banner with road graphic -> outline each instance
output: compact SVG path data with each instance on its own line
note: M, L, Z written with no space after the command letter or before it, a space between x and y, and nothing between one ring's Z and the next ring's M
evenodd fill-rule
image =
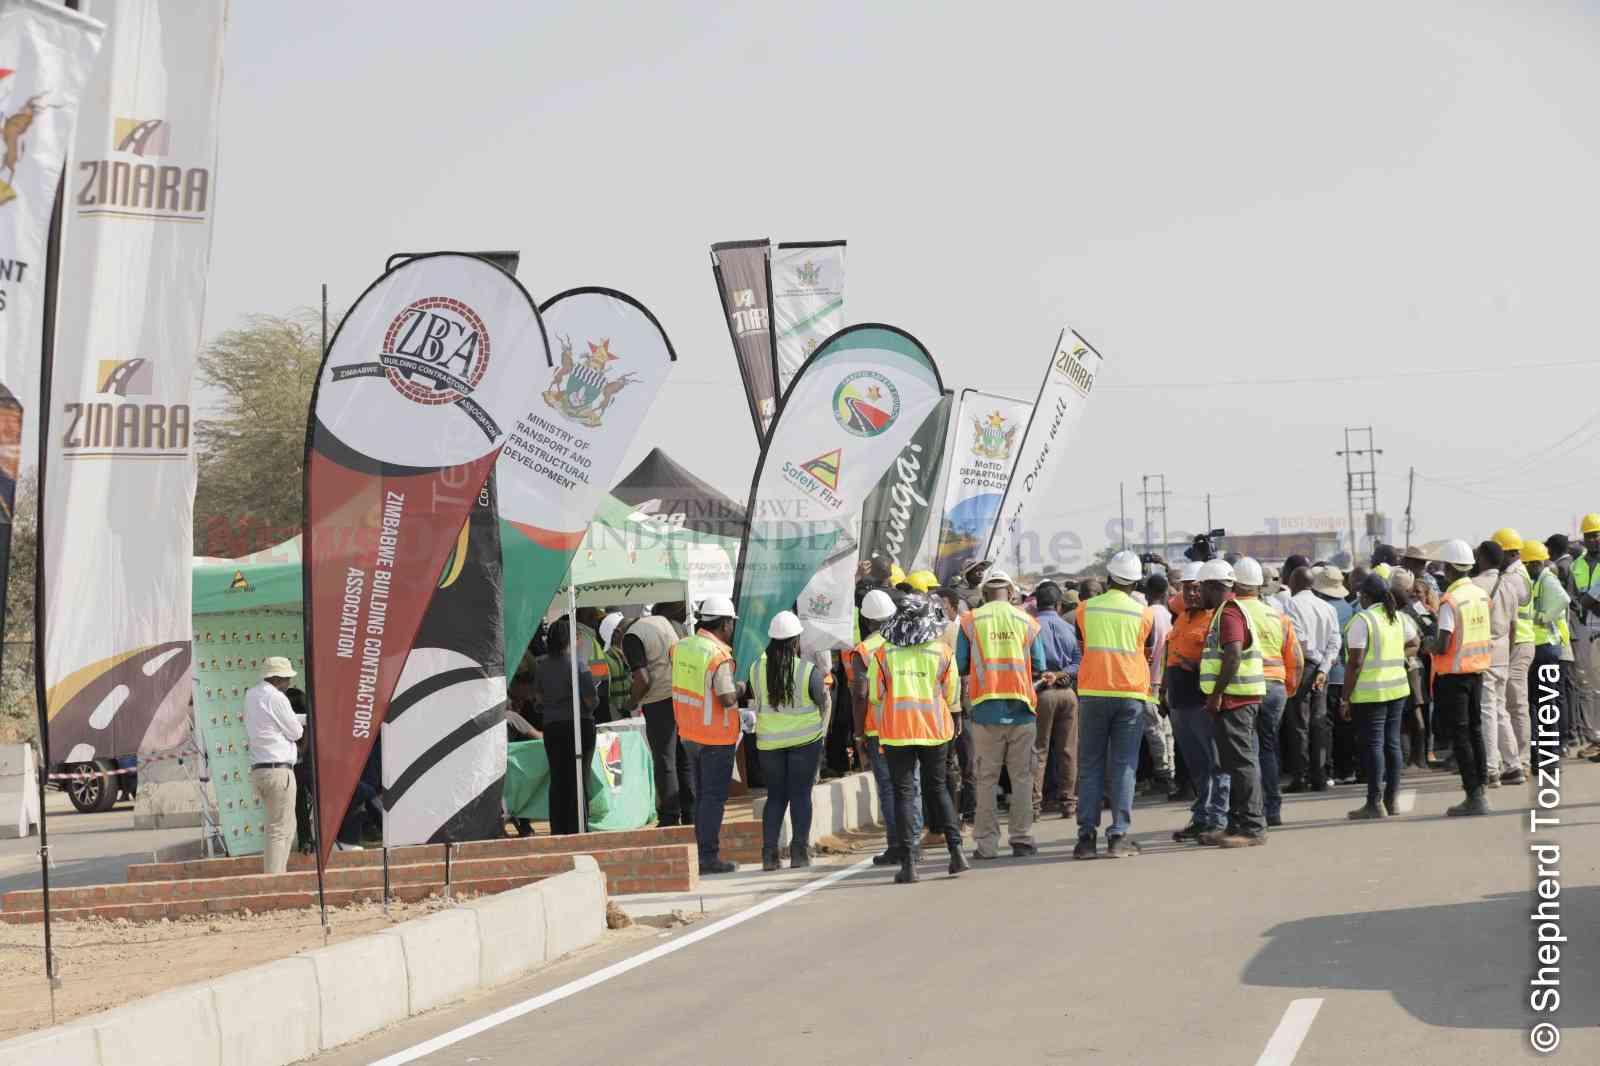
M1017 444L1033 407L1026 402L967 389L962 391L951 442L942 518L934 569L942 584L958 577L965 566L979 558L993 530L1002 499L1016 462Z
M508 737L504 728L507 689L503 657L501 553L494 475L492 471L473 505L444 566L400 674L382 726L381 773L385 817L384 838L390 846L489 839L499 836Z
M799 370L759 458L749 497L749 526L739 555L736 582L738 624L735 647L740 677L765 648L769 622L779 611L794 609L804 588L841 546L852 517L921 424L940 402L943 387L935 360L915 338L898 328L879 324L850 326L826 340Z
M1066 443L1081 418L1101 367L1102 356L1069 327L1061 331L1020 443L1017 458L998 511L998 515L982 558L1005 566L1023 528L1023 520L1035 494L1050 484L1052 473L1066 455Z
M713 244L710 252L714 278L747 397L758 443L764 441L777 408L778 394L774 369L775 363L770 317L768 262L770 241L762 239Z
M918 555L937 504L935 495L943 469L953 395L947 392L911 438L865 503L862 516L860 558L865 561L879 556L908 573L922 566Z
M40 540L45 548L39 580L41 676L52 760L58 763L169 750L190 740L192 512L194 493L192 377L200 345L217 183L217 135L224 37L225 0L107 0L92 7L108 28L82 100L66 184L53 360L42 377ZM13 111L0 130L19 129L24 112ZM25 149L18 166L33 165Z
M519 409L496 467L504 578L505 670L512 675L570 566L599 505L676 359L671 343L655 316L634 298L612 289L588 287L562 293L543 304L542 315L553 347L560 352L528 403Z
M390 705L425 614L453 554L460 558L460 536L503 447L507 446L549 368L549 352L537 308L516 279L485 259L455 252L406 259L369 286L341 322L317 377L307 430L304 541L310 696L315 719L316 765L321 784L320 843L326 856ZM479 648L473 664L449 660L487 686L504 676L500 664Z
M781 243L771 252L769 282L777 396L779 400L804 362L821 342L844 326L845 240L834 241Z
M43 0L18 0L0 7L0 87L0 269L0 619L5 616L5 579L8 574L11 527L23 435L24 397L31 403L36 393L44 323L45 259L53 206L77 119L79 99L101 44L104 24Z

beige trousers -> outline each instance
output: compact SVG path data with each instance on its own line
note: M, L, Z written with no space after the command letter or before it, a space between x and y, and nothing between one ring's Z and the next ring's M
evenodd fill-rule
M1511 770L1514 765L1529 768L1531 757L1531 711L1529 695L1529 679L1535 651L1535 644L1527 643L1513 645L1506 685L1506 705L1516 746L1514 763L1508 760L1507 753L1502 751L1502 763L1505 770Z
M1037 726L1033 720L1014 725L972 724L977 784L974 848L980 856L993 857L998 853L1000 835L998 822L997 789L1002 766L1008 770L1010 779L1009 840L1010 845L1033 844L1033 785L1036 763Z
M296 832L295 800L296 788L293 769L285 767L251 769L251 782L262 799L265 812L263 829L264 839L263 872L267 874L285 873Z

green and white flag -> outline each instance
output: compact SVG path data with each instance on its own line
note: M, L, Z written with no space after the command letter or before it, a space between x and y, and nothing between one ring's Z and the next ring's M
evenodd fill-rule
M512 676L585 536L625 454L676 359L664 329L642 304L619 291L601 288L580 288L561 293L539 309L555 356L547 388L533 396L527 413L517 419L496 464L504 589L505 669Z
M777 392L780 398L808 356L827 338L844 326L845 242L840 241L781 243L770 253L768 286L771 309Z
M740 677L766 647L768 626L778 611L794 609L804 588L838 549L862 503L942 397L943 387L935 360L912 335L889 325L863 324L846 328L826 340L799 370L786 393L757 465L748 507L749 527L739 558L735 600L740 618L734 642Z

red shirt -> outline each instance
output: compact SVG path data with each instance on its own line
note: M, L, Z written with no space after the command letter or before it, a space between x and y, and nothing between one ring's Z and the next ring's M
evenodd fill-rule
M1242 650L1249 647L1252 643L1250 631L1242 609L1234 602L1235 596L1230 592L1227 600L1221 609L1222 613L1219 629L1219 639L1223 647L1230 643L1238 642ZM1222 710L1230 710L1262 702L1260 696L1239 696L1223 694L1221 704Z

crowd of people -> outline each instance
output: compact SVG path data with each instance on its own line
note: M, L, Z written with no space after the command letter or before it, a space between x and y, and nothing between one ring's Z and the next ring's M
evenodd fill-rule
M578 649L581 744L592 753L596 720L642 714L652 757L660 825L695 824L702 872L731 869L720 856L719 831L733 782L765 786L764 867L779 867L782 822L791 821L790 865L810 863L811 786L822 776L870 769L877 781L888 846L873 861L900 868L896 880L914 881L926 828L947 845L952 875L1000 854L1002 839L1014 857L1036 854L1032 823L1049 813L1077 822L1076 858L1133 856L1134 797L1140 793L1190 805L1191 819L1174 840L1224 848L1258 847L1283 820L1283 795L1361 782L1366 798L1348 817L1378 821L1403 814L1400 786L1407 768L1455 770L1464 791L1451 816L1487 814L1490 790L1531 780L1539 749L1600 762L1600 515L1587 515L1578 549L1559 533L1539 542L1506 527L1475 546L1456 539L1426 550L1378 544L1365 564L1290 556L1279 568L1227 554L1168 567L1125 551L1110 558L1104 578L1041 582L1024 593L1009 575L977 562L943 586L927 570L905 575L877 560L863 566L856 589L858 633L844 652L806 654L800 619L786 610L771 621L766 651L744 677L735 677L731 647L737 612L725 597L710 597L691 616L686 603L659 604L639 617L585 608L570 636L563 620L542 633L513 682L512 733L572 746L570 644ZM552 832L578 832L573 765L552 759ZM962 846L962 823L974 826L971 855Z

